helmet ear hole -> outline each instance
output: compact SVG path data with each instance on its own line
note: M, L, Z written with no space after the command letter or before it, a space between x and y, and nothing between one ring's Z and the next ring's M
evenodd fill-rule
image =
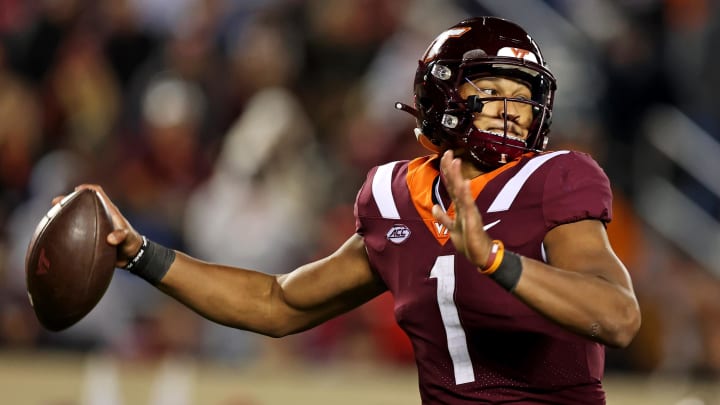
M427 97L420 97L418 101L421 107L425 109L430 109L433 103L432 99L431 99Z

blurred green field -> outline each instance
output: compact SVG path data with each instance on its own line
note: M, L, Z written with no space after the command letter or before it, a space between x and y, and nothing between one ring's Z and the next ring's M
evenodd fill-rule
M142 405L261 405L284 404L401 405L420 404L414 368L404 369L379 368L366 365L352 365L312 366L293 364L255 364L237 368L222 367L216 364L201 364L177 359L158 363L125 362L109 361L103 357L60 354L16 353L0 353L0 403L4 405ZM691 382L675 378L609 375L607 379L608 405L703 405L720 404L720 385L713 382Z

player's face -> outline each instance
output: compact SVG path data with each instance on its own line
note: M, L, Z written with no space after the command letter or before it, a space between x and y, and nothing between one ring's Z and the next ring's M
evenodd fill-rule
M496 133L500 136L504 136L505 116L507 116L508 136L512 138L523 140L527 137L529 128L532 122L532 106L526 103L507 101L507 112L503 100L486 102L480 113L474 113L474 124L477 129ZM475 95L481 98L495 97L520 98L530 100L532 95L529 87L521 82L506 78L498 77L487 77L465 82L460 88L460 94L464 98Z

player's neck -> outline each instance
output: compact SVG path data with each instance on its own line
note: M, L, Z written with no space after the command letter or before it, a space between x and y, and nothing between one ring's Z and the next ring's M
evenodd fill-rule
M478 167L471 162L467 161L468 160L463 160L461 166L461 170L463 178L471 180L481 175L486 173L478 168Z

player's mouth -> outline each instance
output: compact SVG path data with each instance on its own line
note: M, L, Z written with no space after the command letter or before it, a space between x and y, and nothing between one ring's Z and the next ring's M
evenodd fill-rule
M524 141L526 136L522 135L509 125L507 133L507 137L514 140ZM504 128L488 128L483 131L488 132L501 137L505 137L505 132Z

